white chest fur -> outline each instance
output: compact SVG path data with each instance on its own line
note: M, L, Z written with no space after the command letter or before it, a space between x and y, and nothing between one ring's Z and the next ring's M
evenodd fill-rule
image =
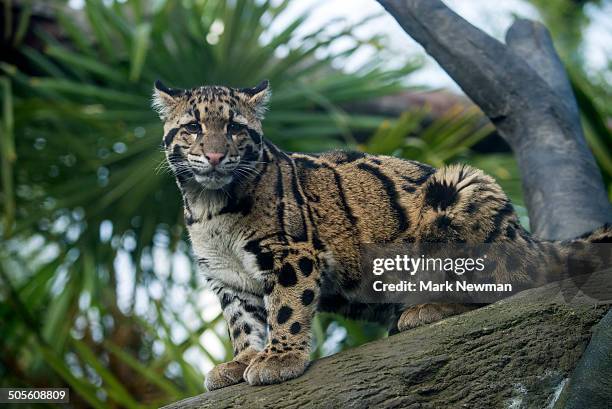
M195 257L203 262L199 263L201 272L204 276L221 284L225 287L230 287L236 290L258 294L262 293L263 287L260 279L261 275L257 266L255 256L244 249L250 235L249 229L241 224L236 215L221 215L213 217L209 220L205 218L203 222L193 224L189 228L189 232Z

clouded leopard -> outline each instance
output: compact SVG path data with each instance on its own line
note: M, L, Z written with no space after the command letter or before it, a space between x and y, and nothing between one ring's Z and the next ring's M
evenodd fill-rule
M365 243L460 241L474 243L504 242L520 248L526 258L539 256L540 246L521 226L508 199L496 182L482 172L465 165L455 165L438 169L413 161L354 152L335 151L316 155L284 152L262 136L262 120L270 94L268 81L253 88L236 89L220 86L207 86L185 90L168 88L158 81L155 85L153 102L164 123L163 145L182 195L186 223L197 263L209 287L218 295L229 330L235 356L233 361L216 366L207 376L206 386L210 390L245 381L252 385L276 383L296 377L304 372L309 361L312 317L316 311L330 311L387 325L391 332L401 331L473 308L457 304L400 305L396 304L363 304L355 293L361 282L360 246ZM525 268L518 267L512 278L517 281L526 280ZM608 230L599 236L610 237Z

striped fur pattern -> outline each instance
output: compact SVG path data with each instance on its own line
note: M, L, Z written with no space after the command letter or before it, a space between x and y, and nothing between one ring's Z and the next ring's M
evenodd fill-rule
M216 389L245 380L252 385L276 383L299 376L306 368L309 360L312 318L316 310L337 312L352 318L373 320L388 325L392 333L434 321L473 308L459 305L366 305L357 298L356 291L361 282L360 247L361 243L420 242L504 242L520 248L528 259L542 255L538 243L521 227L508 198L492 178L469 166L455 165L438 169L417 162L390 157L338 151L315 155L284 152L263 137L261 121L270 92L266 81L256 87L245 89L211 86L185 90L170 89L157 82L154 94L154 105L164 122L164 142L168 162L174 172L184 202L185 220L198 264L210 288L218 295L228 327L235 354L235 360L215 367L207 377L207 389ZM501 259L497 280L527 281L528 265L514 266L511 278ZM216 164L208 160L211 151L218 154ZM605 241L611 237L608 230L601 235Z

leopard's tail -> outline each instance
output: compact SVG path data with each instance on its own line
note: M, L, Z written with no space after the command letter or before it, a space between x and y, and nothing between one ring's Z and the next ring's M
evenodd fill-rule
M599 228L591 232L586 233L575 239L569 242L576 242L599 243L612 243L612 223L607 223Z
M523 227L509 199L493 178L476 169L466 165L453 165L439 168L421 187L417 193L419 206L414 216L419 226L418 230L420 242L452 242L473 245L483 243L492 247L499 246L497 250L493 249L497 262L493 275L497 282L519 282L544 284L564 277L568 269L576 269L578 262L584 268L597 269L611 261L602 246L588 246L589 243L612 243L612 225L608 224L575 239L566 241L550 241L542 240L532 235ZM573 259L575 263L568 267Z

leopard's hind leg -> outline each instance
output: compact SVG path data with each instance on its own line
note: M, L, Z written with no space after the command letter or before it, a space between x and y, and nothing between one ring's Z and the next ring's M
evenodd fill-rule
M480 307L482 304L417 304L404 310L399 317L397 323L397 330L400 332L413 328L435 322L451 316L463 313Z
M453 165L439 169L422 185L417 193L417 205L412 211L411 218L416 221L415 238L418 243L454 243L468 246L485 243L512 242L514 246L521 246L527 248L524 238L525 232L520 225L509 200L495 180L481 171L465 165ZM400 315L397 321L397 330L401 331L435 322L448 317L466 312L480 307L485 304L429 303L408 306ZM524 280L523 271L514 271L507 267L506 263L501 263L491 274L490 281L495 282L499 280Z

